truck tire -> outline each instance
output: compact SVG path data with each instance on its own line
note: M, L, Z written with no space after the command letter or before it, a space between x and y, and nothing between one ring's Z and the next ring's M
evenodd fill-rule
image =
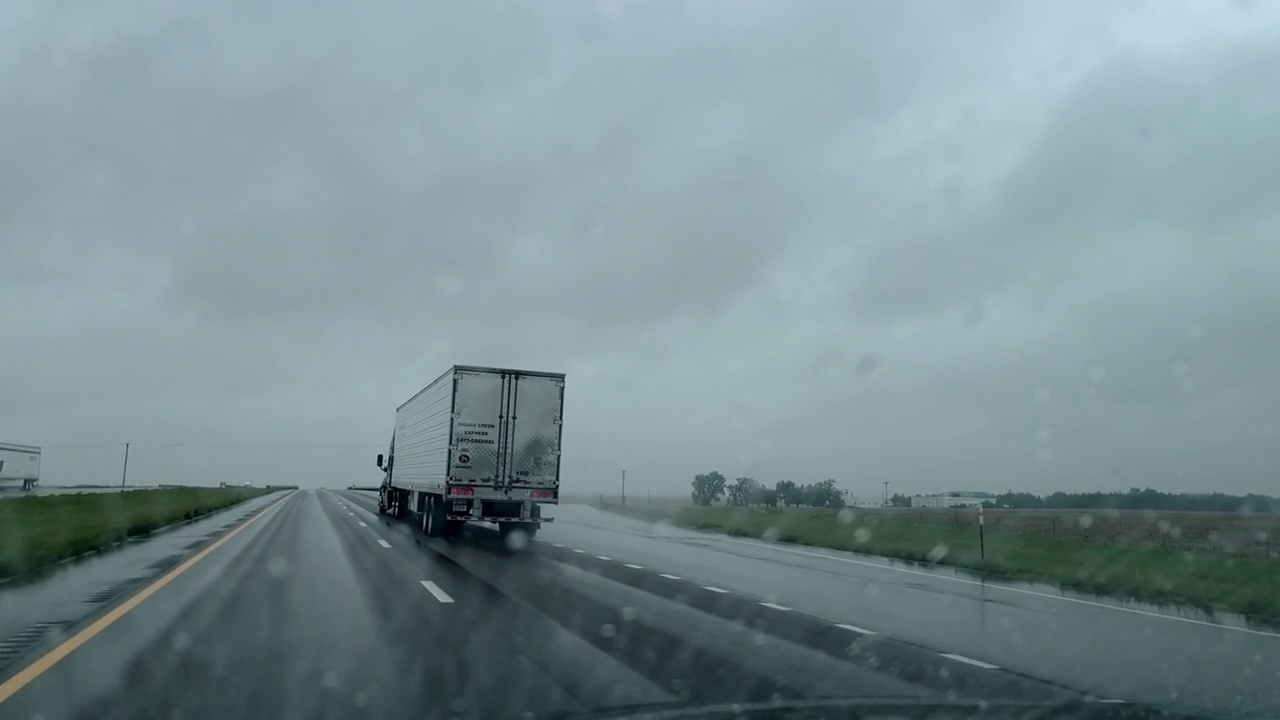
M434 495L428 495L426 507L422 517L422 528L425 535L430 538L436 538L441 537L445 534L447 521L447 507L442 499Z

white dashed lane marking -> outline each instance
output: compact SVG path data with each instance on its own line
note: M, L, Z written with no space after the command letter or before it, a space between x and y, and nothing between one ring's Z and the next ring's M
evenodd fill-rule
M437 585L433 582L424 580L419 582L441 603L453 603L454 601L450 596Z
M581 554L585 554L585 551L580 549L573 549L573 552L576 553Z
M388 542L378 537L377 541L382 547L386 548L390 548L391 546Z
M604 560L611 560L611 558L606 556L597 556L596 555L597 559Z
M643 566L642 566L635 564L625 563L624 566L633 569L643 569Z
M675 580L680 580L680 577L672 574L660 573L660 576L668 579Z
M362 527L367 527L367 525L365 522L361 521L357 523Z
M941 653L942 656L960 662L986 669L998 669L998 666L970 658L961 655L946 653Z

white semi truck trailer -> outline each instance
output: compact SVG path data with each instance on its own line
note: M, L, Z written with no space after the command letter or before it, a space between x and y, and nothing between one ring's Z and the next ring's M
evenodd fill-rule
M34 490L39 481L41 451L40 447L13 444L9 443L0 443L0 488L20 487L23 491Z
M467 521L496 523L503 535L522 530L531 540L543 521L541 505L558 503L565 374L456 365L397 408L393 435L387 455L377 455L377 466L386 472L379 491L379 512L398 518L411 517L419 522L428 537L452 536Z

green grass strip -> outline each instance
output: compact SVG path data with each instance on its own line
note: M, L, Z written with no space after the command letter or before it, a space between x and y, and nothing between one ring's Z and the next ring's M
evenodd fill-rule
M108 548L132 537L143 536L171 524L206 515L271 491L263 488L172 488L166 489L32 496L0 500L0 578L32 575L65 559Z
M1241 557L1218 552L1189 552L1150 547L1124 547L987 530L985 534L986 555L981 558L976 524L965 526L913 522L909 516L854 511L844 512L723 507L688 507L669 509L624 508L615 504L604 504L602 509L650 521L665 520L681 527L860 553L960 568L988 578L1034 581L1094 594L1237 613L1275 622L1280 616L1280 561L1259 557Z

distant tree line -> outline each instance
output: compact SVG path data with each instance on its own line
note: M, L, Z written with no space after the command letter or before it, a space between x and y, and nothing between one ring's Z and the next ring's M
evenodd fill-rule
M1236 495L1221 493L1198 494L1188 493L1167 493L1151 489L1130 488L1128 492L1105 492L1074 493L1056 492L1042 497L1026 492L1006 493L998 495L994 504L998 507L1061 509L1100 509L1269 513L1280 512L1280 500L1269 496L1252 494Z
M823 507L842 508L845 504L841 493L836 488L834 479L828 479L818 483L803 485L790 481L779 481L770 487L750 477L738 477L731 484L718 470L696 475L692 482L692 499L695 505L708 506L724 499L729 506L760 506L775 507L781 504L788 507Z
M1224 512L1280 513L1280 499L1258 494L1235 495L1223 493L1168 493L1150 489L1130 488L1128 492L1095 492L1079 493L1057 492L1043 496L1022 492L1003 493L984 506L1030 509L1097 510L1106 509L1129 510ZM787 480L779 481L770 487L750 477L740 477L731 482L719 471L695 475L692 484L692 499L695 505L709 506L722 500L729 506L800 507L844 508L845 502L833 479L803 485ZM911 497L895 492L888 503L895 507L910 507Z

